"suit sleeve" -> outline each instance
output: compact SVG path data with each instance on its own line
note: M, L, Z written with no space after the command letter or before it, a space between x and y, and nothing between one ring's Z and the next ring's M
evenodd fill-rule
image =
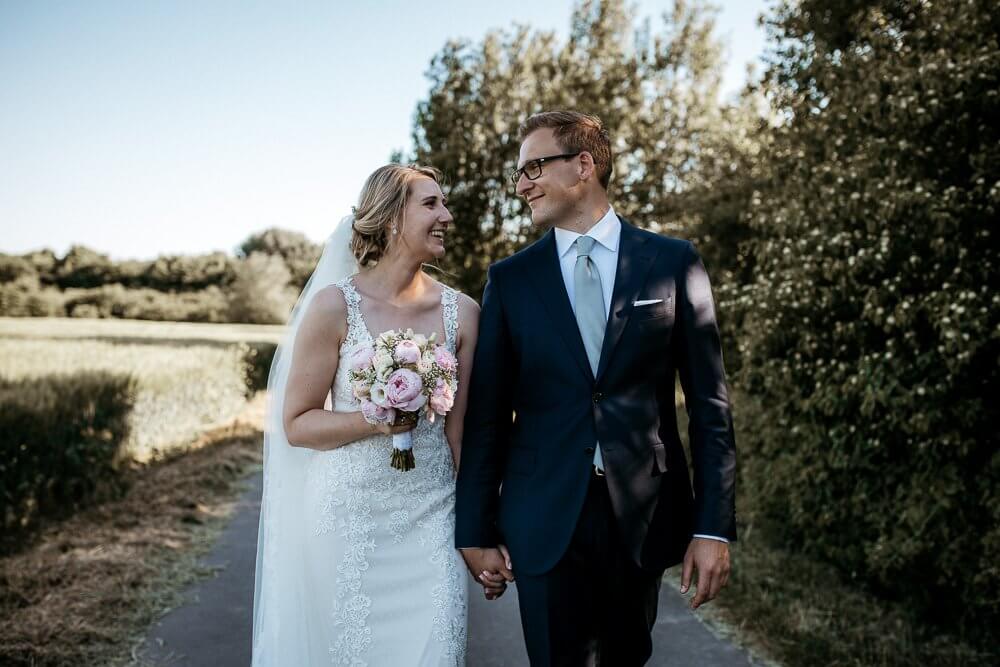
M692 245L687 244L678 281L674 343L674 351L689 418L689 436L694 474L695 512L694 533L736 539L735 510L735 486L736 464L735 439L719 333L709 278L701 259Z
M499 505L499 491L512 421L513 362L510 339L494 270L490 269L484 293L480 317L479 334L475 353L465 420L456 494L456 548L492 547L502 542L496 523Z

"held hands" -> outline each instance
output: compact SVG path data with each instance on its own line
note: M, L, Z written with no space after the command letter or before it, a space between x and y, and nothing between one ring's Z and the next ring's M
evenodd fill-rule
M690 604L691 608L695 609L717 597L722 588L727 585L730 571L730 563L729 544L721 541L697 537L692 539L684 558L680 592L684 594L688 592L691 583L693 570L697 570L697 591Z
M499 545L495 548L464 548L460 551L471 574L484 589L484 594L487 600L493 600L499 598L505 592L508 582L514 582L514 577L509 553L505 545Z

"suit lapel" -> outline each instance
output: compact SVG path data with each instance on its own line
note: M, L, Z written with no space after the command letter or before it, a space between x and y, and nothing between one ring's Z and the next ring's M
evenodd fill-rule
M564 340L572 356L587 378L592 381L593 376L576 320L565 287L556 246L554 231L550 229L538 245L532 275L537 287L537 292L546 306L556 330Z
M639 294L657 253L656 248L650 247L644 234L622 219L622 223L616 274L608 323L605 332L597 375L598 380L602 377L632 313L634 301Z

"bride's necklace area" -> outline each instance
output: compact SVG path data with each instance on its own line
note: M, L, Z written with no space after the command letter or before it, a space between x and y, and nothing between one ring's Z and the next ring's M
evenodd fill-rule
M415 304L418 308L408 308L396 304L378 295L373 294L365 288L359 288L357 281L357 276L351 279L363 303L366 299L370 303L374 303L384 308L392 310L392 315L389 319L401 323L389 326L381 325L375 326L376 322L373 318L371 312L360 312L373 336L377 336L382 331L411 329L428 337L434 334L436 338L443 340L441 331L437 331L437 326L428 332L417 331L413 325L413 321L421 316L427 316L440 305L441 294L433 299L427 299L426 303Z

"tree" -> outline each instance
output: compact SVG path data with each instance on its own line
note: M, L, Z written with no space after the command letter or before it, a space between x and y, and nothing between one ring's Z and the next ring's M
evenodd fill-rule
M85 288L90 287L96 287L108 282L114 267L108 256L81 245L74 245L58 263L55 269L55 275L58 286L62 289L73 287Z
M42 249L24 254L22 257L32 265L40 280L43 285L53 285L57 283L55 274L59 263L59 260L53 251L49 249Z
M136 276L135 272L139 267L133 263L122 263L118 266L121 283L131 286L142 286L164 291L195 291L204 289L210 286L225 287L234 279L234 260L221 251L207 254L192 256L177 255L173 256L161 256L147 264L142 272Z
M20 278L30 276L37 279L37 274L32 263L20 256L0 253L0 284L12 282Z
M762 154L760 182L752 200L754 281L743 295L745 362L741 382L767 408L769 416L759 432L747 434L745 455L767 509L783 528L785 536L881 590L910 600L918 609L967 628L992 628L1000 621L1000 455L997 448L998 412L989 406L999 391L1000 326L997 219L1000 195L1000 22L993 3L984 0L956 3L915 0L877 0L830 3L809 0L783 4L771 26L779 45L764 84L782 122Z
M229 320L233 322L267 324L283 324L287 319L297 294L289 286L290 274L287 267L279 256L257 252L253 252L235 266L235 278L229 288L227 296L229 304Z
M292 284L301 290L314 270L322 252L322 246L311 241L303 233L274 228L249 236L237 249L237 257L247 257L256 252L280 257L289 269Z
M561 45L551 32L535 32L526 27L488 33L481 43L450 41L433 59L427 75L432 84L427 99L419 103L415 119L413 160L442 168L446 174L449 206L456 219L443 268L452 274L451 283L475 297L481 293L488 264L512 253L539 234L506 176L516 165L519 142L516 128L527 116L542 110L568 108L599 115L611 131L615 156L611 193L617 212L641 226L691 236L700 217L685 194L707 187L720 171L720 165L736 163L744 145L720 140L728 125L717 99L720 74L720 47L712 36L713 14L703 3L678 0L662 18L662 29L654 34L649 21L637 22L622 0L583 0L574 8L569 39Z

